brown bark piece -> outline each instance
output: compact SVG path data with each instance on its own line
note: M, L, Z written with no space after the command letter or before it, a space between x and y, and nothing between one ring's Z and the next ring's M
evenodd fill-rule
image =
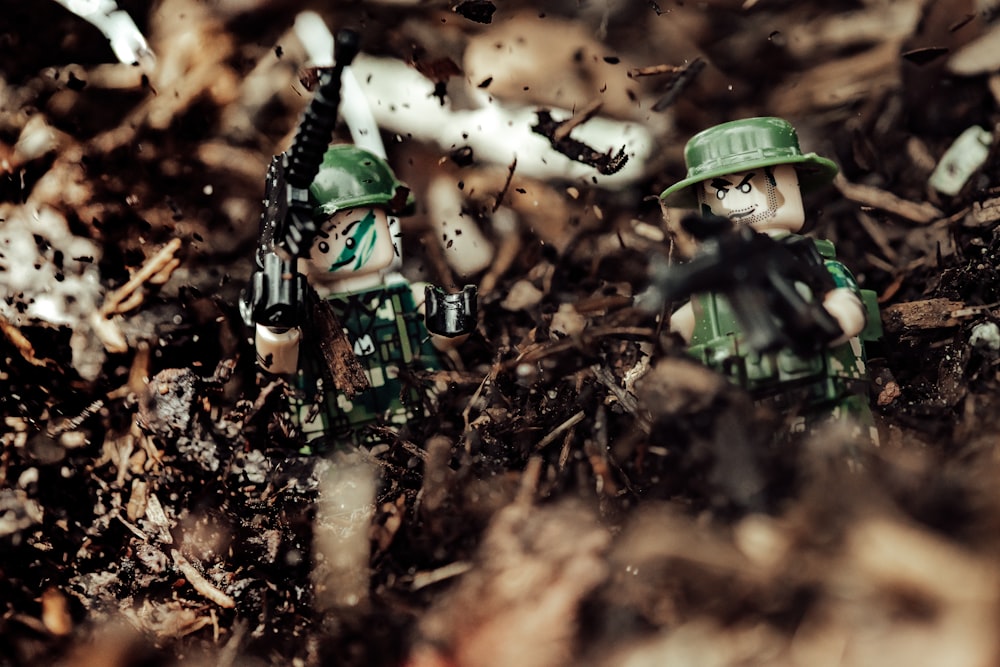
M898 333L910 330L922 330L952 327L958 325L959 321L952 316L954 312L965 307L965 303L942 298L931 299L895 304L882 309L882 313L884 328L891 333Z

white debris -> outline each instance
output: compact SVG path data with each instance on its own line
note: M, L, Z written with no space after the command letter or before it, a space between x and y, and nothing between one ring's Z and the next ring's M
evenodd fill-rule
M538 304L544 296L544 293L527 280L520 280L513 285L508 293L501 303L502 308L511 311L516 311L525 310Z
M587 323L586 317L577 312L573 304L560 304L556 313L553 314L550 326L551 333L555 336L577 336L581 334L585 328Z
M0 316L15 326L43 323L55 326L67 326L73 330L71 341L74 368L87 380L97 376L104 358L87 322L96 310L102 291L97 263L100 258L100 247L92 241L72 234L65 219L52 208L4 207L0 212L0 297Z
M344 460L329 469L321 482L321 494L318 501L313 543L316 566L312 572L317 604L324 609L359 607L367 602L370 575L369 568L370 547L369 533L375 509L376 487L376 472L369 464L356 460Z
M118 8L115 0L55 0L70 11L97 27L107 38L116 57L124 64L137 64L147 71L151 71L155 61L155 57L145 38L128 13Z
M445 258L451 268L461 276L469 276L489 267L494 257L493 245L480 229L476 220L463 210L464 197L453 178L448 175L440 175L433 178L427 189L426 200L429 221L435 231L436 238L443 241L442 246Z
M1000 351L1000 327L994 322L985 322L977 324L973 327L969 341L969 344L976 348L987 349L994 351Z
M517 160L517 174L542 179L569 179L609 188L635 182L644 176L646 165L658 148L653 132L640 123L596 117L574 128L572 137L598 150L617 150L625 145L629 160L616 174L601 175L591 166L574 161L554 150L547 139L531 130L538 121L535 107L507 105L492 97L485 100L479 108L457 110L435 97L435 83L401 61L358 54L352 67L379 125L386 130L422 141L435 143L445 150L470 146L477 160L507 166ZM563 122L573 116L570 110L552 108L552 119Z
M929 184L941 193L953 196L957 195L972 176L987 160L992 142L992 134L981 127L975 125L966 129L954 142L944 154L929 179Z

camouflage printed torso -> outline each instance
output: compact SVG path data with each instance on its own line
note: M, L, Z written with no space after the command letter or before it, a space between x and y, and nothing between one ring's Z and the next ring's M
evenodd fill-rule
M397 428L420 414L426 396L421 385L407 381L409 371L439 368L438 358L413 297L410 284L404 281L362 292L334 294L329 300L371 384L369 389L351 398L337 391L319 392L315 401L307 400L298 407L298 421L306 439L314 449L323 450L346 444L372 444L380 439L366 432L365 426L376 424ZM301 386L308 396L315 393L316 378L320 377L318 369L307 366L301 370Z
M827 241L813 240L837 287L848 287L863 301L868 311L868 325L860 337L855 337L840 345L821 349L808 356L798 355L787 349L766 353L759 353L745 349L742 332L729 302L725 295L710 293L697 295L692 301L696 324L688 349L691 355L745 389L757 400L766 402L779 410L796 409L802 414L825 418L840 405L847 405L849 415L863 422L873 422L867 402L868 378L865 353L862 341L875 339L881 336L881 321L871 293L860 289L849 270L836 260L833 245Z

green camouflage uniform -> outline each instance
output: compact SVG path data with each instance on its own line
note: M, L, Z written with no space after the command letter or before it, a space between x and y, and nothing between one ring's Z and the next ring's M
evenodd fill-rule
M293 406L293 413L312 451L323 451L348 444L370 446L384 440L364 427L375 423L397 429L415 416L419 416L426 397L425 389L404 377L411 371L439 369L438 357L414 301L410 283L398 282L366 291L331 295L329 299L371 384L369 389L351 398L338 391L316 391L317 381L322 375L311 358L304 360L305 367L299 372L300 384L307 398Z
M881 337L881 322L872 292L860 289L850 271L836 259L833 244L828 241L813 239L836 286L850 288L864 303L867 311L867 325L862 334L838 346L821 349L809 356L800 356L787 349L762 354L746 349L738 322L726 297L712 293L697 295L692 300L696 324L689 346L691 355L745 389L760 403L767 404L785 416L794 411L792 433L811 432L830 420L845 420L859 428L858 436L867 435L877 444L877 437L868 397L868 377L863 340L873 340ZM789 234L786 239L801 238Z

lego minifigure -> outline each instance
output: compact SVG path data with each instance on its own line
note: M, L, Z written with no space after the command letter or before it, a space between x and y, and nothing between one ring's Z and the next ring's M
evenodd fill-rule
M328 145L339 104L341 74L356 48L356 36L344 30L338 34L337 66L322 75L322 84L304 116L292 148L271 163L258 254L258 270L254 275L246 308L254 327L258 366L267 373L285 377L297 391L289 400L293 419L307 443L306 451L323 452L343 444L374 444L380 437L366 426L374 423L396 429L421 411L426 395L410 371L440 367L429 330L447 338L470 333L475 325L475 288L468 285L462 293L446 295L440 289L427 286L420 300L413 295L413 287L394 270L399 253L395 217L410 206L409 189L398 180L386 161L371 151L352 144ZM350 378L338 377L332 359L349 347L341 367ZM417 306L420 301L427 302L426 327ZM345 344L338 350L330 342L337 339Z
M267 372L295 378L298 388L317 399L292 400L294 418L308 442L325 436L331 444L359 439L358 429L381 418L397 426L412 416L423 400L415 388L402 389L399 365L436 370L437 356L416 307L410 284L397 275L388 281L383 273L397 254L389 229L389 216L399 212L399 204L405 204L407 188L397 181L388 165L373 154L352 145L336 145L327 150L322 167L309 190L316 202L316 218L321 221L309 255L298 260L298 271L307 278L320 297L329 301L369 379L370 388L349 399L343 394L318 385L323 377L315 355L299 355L302 327L275 327L257 323L256 342L259 365Z
M755 279L746 268L721 262L717 244L714 271L728 272L729 289L698 292L670 318L670 327L689 343L689 353L748 390L755 399L784 413L792 410L791 432L809 432L832 419L855 424L876 444L877 436L868 401L868 378L862 341L880 337L881 324L873 293L859 289L853 275L836 259L832 242L799 236L805 222L802 195L830 183L837 172L836 164L813 153L802 154L794 127L779 118L752 118L717 125L694 136L685 147L688 176L660 194L667 206L699 208L702 218L691 224L707 226L724 218L740 232L748 250L752 244L758 257L783 255L785 264L802 262L819 269L820 280L811 285L798 276L775 276L785 270L763 259L756 270L769 273L767 287L781 293L779 314L773 294L754 300L745 287ZM768 335L761 338L752 320L775 330L780 338Z

